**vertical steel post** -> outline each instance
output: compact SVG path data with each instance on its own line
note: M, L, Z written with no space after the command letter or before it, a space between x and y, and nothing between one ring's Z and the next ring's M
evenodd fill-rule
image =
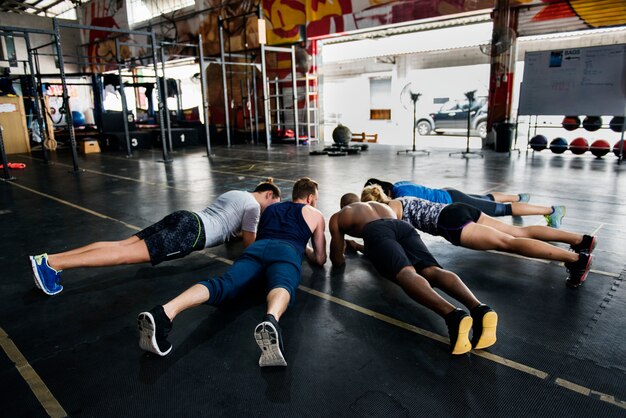
M24 33L24 37L27 49L28 63L30 70L30 77L34 95L33 99L37 122L39 130L39 134L42 141L42 153L44 164L49 164L49 158L47 150L44 144L46 137L45 129L40 105L39 89L37 79L35 76L35 68L33 60L30 41L28 33Z
M204 117L205 130L207 145L207 157L210 157L211 153L210 135L209 118L209 106L207 86L205 69L204 62L204 57L202 36L200 33L198 36L198 43L200 62L200 74L202 93L202 98Z
M226 70L224 49L223 28L223 22L221 18L218 18L219 33L220 49L220 54L222 74L222 79L224 98L224 113L226 130L227 140L227 146L231 147L230 124L228 94L226 75Z
M257 84L256 83L256 66L254 66L252 72L252 82L253 88L252 86L253 92L252 90L254 101L253 99L254 109L254 113L255 135L255 139L254 141L255 145L258 144L259 139L258 106Z
M271 145L271 123L269 97L269 80L267 79L266 60L266 56L265 45L261 44L262 77L263 97L264 119L266 142L267 149L269 149Z
M295 47L293 44L291 47L291 57L292 77L293 95L294 117L295 133L296 145L299 145L299 131L298 108L297 90L296 69L296 62Z
M0 154L1 160L3 167L3 178L4 180L8 180L10 181L15 179L16 178L12 177L9 171L8 162L4 146L2 131L3 133L3 127L4 126L0 125Z
M119 86L120 96L122 104L122 112L124 129L126 149L127 152L126 157L131 159L132 155L132 148L130 140L130 136L128 124L128 109L123 78L122 73L121 56L120 51L119 38L115 38L116 54L116 60L118 68Z
M164 125L163 112L162 93L161 88L158 77L157 54L157 47L156 36L152 29L150 31L150 37L152 49L153 67L154 72L156 81L159 115L159 119L160 133L162 145L163 155L163 162L166 163L172 162L168 155L165 133Z
M169 151L173 153L173 147L171 133L171 123L169 109L167 103L168 95L168 91L166 75L165 62L164 47L162 42L160 45L160 50L161 66L163 75L162 80L163 92L163 111L166 116L165 121L167 133L167 138L169 146ZM158 76L156 81L159 82Z
M251 143L255 142L254 134L253 129L252 105L251 97L250 82L249 78L246 77L246 91L247 95L246 104L248 113L249 123L250 135L250 139Z
M70 106L65 74L64 61L63 57L59 24L57 18L53 18L53 26L58 60L61 79L65 114L70 136L70 142L72 151L73 167L74 172L79 172L75 133L73 123L73 119Z

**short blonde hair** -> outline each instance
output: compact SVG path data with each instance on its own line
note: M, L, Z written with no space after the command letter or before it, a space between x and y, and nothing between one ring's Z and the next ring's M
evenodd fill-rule
M377 184L373 185L367 186L363 189L361 196L361 201L364 202L373 201L388 204L391 200L384 192L381 186Z

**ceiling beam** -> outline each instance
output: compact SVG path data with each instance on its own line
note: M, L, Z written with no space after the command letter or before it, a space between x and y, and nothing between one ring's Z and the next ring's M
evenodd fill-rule
M37 11L39 13L47 13L44 9L36 7L36 6L28 4L29 3L22 2L15 0L4 0L7 2L14 5L19 8L22 8L23 12L29 9L33 9Z
M42 10L45 12L51 8L59 4L64 2L66 0L58 0L46 6L42 7Z

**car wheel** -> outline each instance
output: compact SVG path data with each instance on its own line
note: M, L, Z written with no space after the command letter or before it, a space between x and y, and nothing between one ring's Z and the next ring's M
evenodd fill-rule
M427 121L419 121L416 128L419 135L423 136L427 135L431 132L432 128L429 122Z
M486 121L482 121L477 125L476 130L478 134L481 139L485 139L487 135L487 123Z

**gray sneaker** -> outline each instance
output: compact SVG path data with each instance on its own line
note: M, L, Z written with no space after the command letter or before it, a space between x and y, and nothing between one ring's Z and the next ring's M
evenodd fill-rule
M265 320L257 325L254 332L254 336L257 343L262 352L259 362L259 367L278 366L287 366L287 363L283 355L283 346L281 332L277 322L273 315L267 314Z
M553 206L553 212L549 215L544 215L548 226L555 228L560 228L562 220L566 213L566 209L565 206Z

